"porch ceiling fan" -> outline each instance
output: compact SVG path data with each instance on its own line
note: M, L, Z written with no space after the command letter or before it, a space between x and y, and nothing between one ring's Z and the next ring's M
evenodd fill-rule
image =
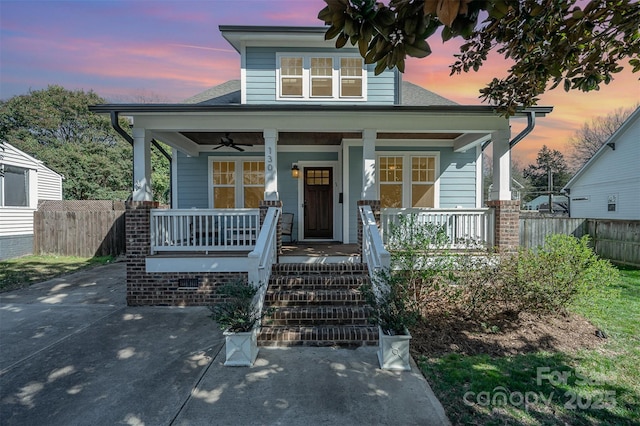
M237 150L242 152L245 151L244 149L239 146L253 146L253 144L235 143L232 138L229 137L230 133L225 133L225 136L220 139L220 144L214 148L212 149L214 150L221 149L219 148L225 147L229 147Z

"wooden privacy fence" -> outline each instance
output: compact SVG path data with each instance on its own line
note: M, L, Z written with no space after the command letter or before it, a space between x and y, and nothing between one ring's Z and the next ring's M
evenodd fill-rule
M112 255L117 256L125 252L125 207L123 202L96 200L67 200L63 201L45 201L40 203L37 210L34 214L34 254L54 254L87 257Z
M526 214L522 214L520 220L520 245L525 248L529 248L543 245L545 236L553 234L559 234L572 235L579 238L586 234L590 236L592 245L599 256L620 264L640 267L640 221L622 220L588 219L557 217L543 217Z

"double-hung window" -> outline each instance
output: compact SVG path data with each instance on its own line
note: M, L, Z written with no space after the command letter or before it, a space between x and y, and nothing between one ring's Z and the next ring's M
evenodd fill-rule
M363 60L360 56L345 56L333 54L317 54L277 53L277 100L303 100L366 101L366 70Z
M212 186L212 204L213 208L259 208L259 201L263 199L265 178L264 167L264 160L242 159L225 160L213 160L211 164ZM238 173L243 173L239 178Z
M437 154L421 154L378 156L378 177L381 206L387 208L432 207L438 207L438 198L437 171L438 158Z
M28 192L29 188L29 169L2 164L0 167L0 206L11 207L29 207L29 196Z

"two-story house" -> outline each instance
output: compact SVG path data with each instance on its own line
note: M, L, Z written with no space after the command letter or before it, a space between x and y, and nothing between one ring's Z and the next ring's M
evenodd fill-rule
M240 80L229 81L178 104L113 104L92 106L94 112L110 114L117 129L119 116L133 117L133 137L128 137L134 148L134 189L127 216L128 303L133 304L210 304L216 284L244 277L263 280L265 275L255 275L252 268L270 269L268 262L276 262L282 213L294 215L292 239L301 242L330 241L363 245L363 229L369 229L359 206L368 205L382 226L400 212L417 208L448 226L452 241L467 237L481 240L504 251L518 245L518 201L512 201L510 186L510 149L552 108L536 107L518 112L530 120L526 130L512 139L509 120L487 105L460 105L403 80L397 69L374 75L374 65L366 65L355 47L335 48L333 42L324 40L324 27L220 26L221 34L240 55ZM172 146L172 209L159 209L152 203L150 153L153 139ZM494 180L490 200L486 206L482 196L482 151L492 141L493 147Z

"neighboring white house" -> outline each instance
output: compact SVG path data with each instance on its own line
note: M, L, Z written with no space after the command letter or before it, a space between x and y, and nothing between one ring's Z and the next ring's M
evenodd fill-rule
M542 208L548 212L549 195L541 195L524 204L523 209L524 210L538 211ZM566 212L566 207L568 204L568 197L563 195L553 195L554 211L562 211Z
M41 162L7 143L3 141L0 145L0 260L31 254L33 249L33 225L34 213L40 200L62 200L62 176L47 167Z
M570 217L587 218L633 220L640 220L640 108L637 108L631 115L584 166L579 170L563 189L570 197Z

